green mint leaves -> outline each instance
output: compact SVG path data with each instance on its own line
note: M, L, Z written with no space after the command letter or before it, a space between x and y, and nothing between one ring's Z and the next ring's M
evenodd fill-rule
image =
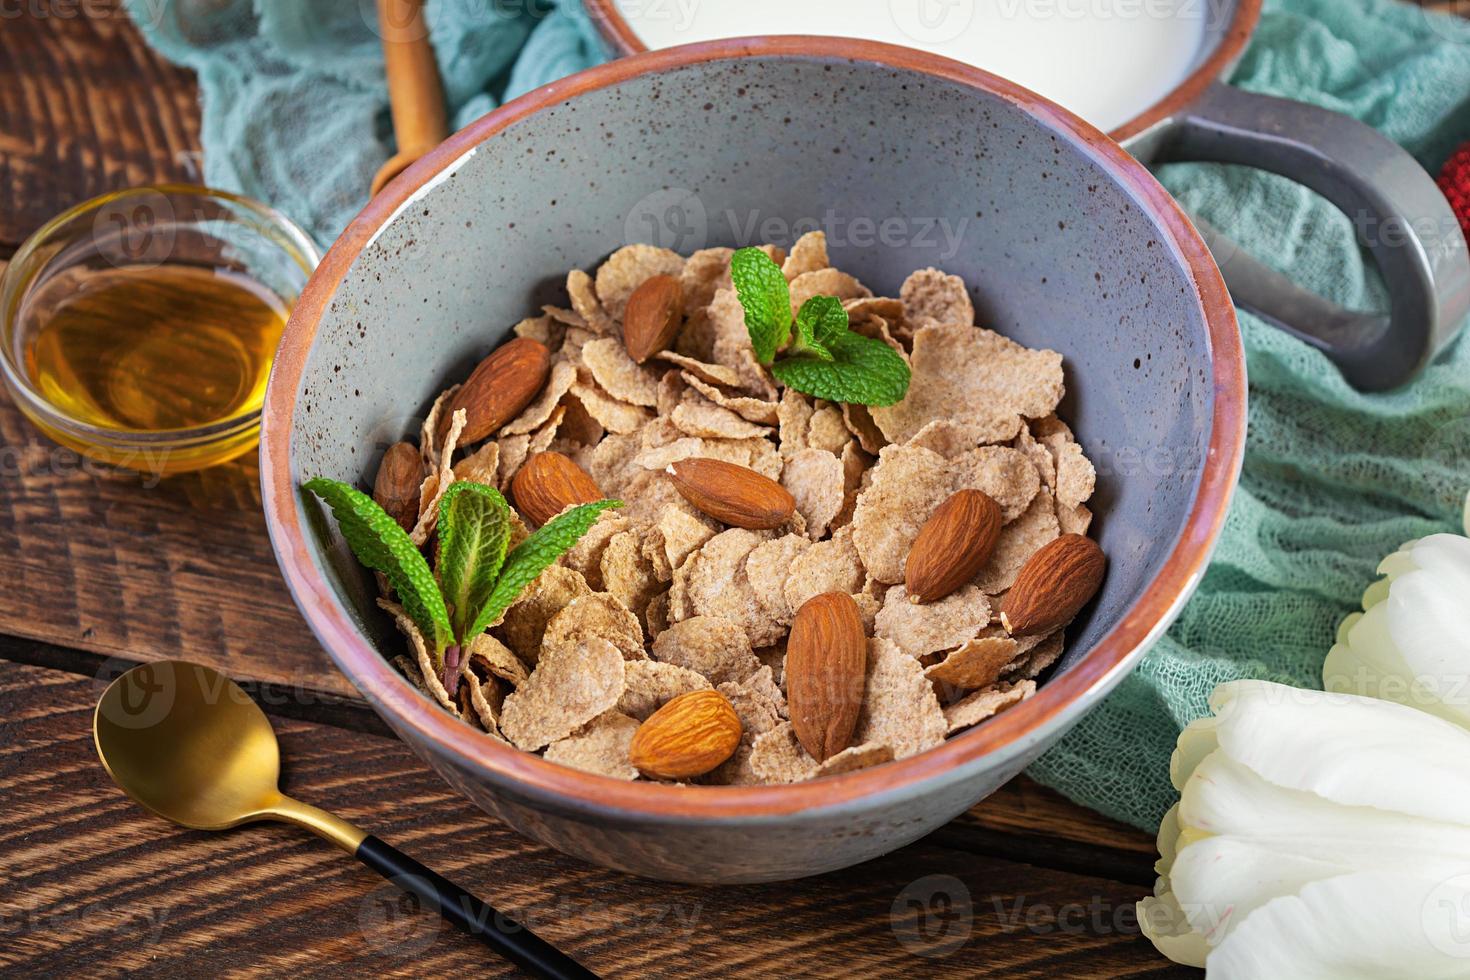
M384 574L398 596L405 611L437 655L454 641L446 604L427 562L406 532L374 500L347 484L323 478L317 478L304 483L305 488L323 499L331 509L350 548L362 564Z
M830 360L812 356L786 357L771 365L772 374L787 387L830 401L875 406L892 405L902 400L909 386L911 374L908 365L884 342L848 332L830 346Z
M622 501L604 500L569 509L544 525L519 544L506 558L497 583L486 604L475 619L470 636L477 635L498 619L528 585L564 553L576 545L597 520L603 511L622 507Z
M790 300L789 287L780 267L767 255L758 248L743 248L734 253L731 262L731 275L740 302L745 312L745 321L758 361L763 364L770 364L776 353L786 342L791 330Z
M732 279L745 314L745 322L756 356L787 387L830 401L878 406L891 405L904 399L912 374L904 359L884 342L851 332L848 316L839 298L817 295L804 302L792 324L789 288L779 266L759 248L743 248L734 254L731 264ZM786 350L778 361L775 356L785 344Z
M469 630L491 598L506 555L511 526L509 506L501 494L490 486L468 481L459 481L451 485L439 502L439 548L437 562L440 588L449 607L454 633L462 642L478 633Z
M795 323L795 335L787 352L791 356L810 356L829 362L835 360L832 348L848 330L848 315L837 298L828 296L814 296L807 300L798 312Z
M445 650L454 644L464 646L495 623L537 577L584 536L604 510L623 506L621 501L606 500L573 508L558 516L506 553L513 522L510 506L496 489L469 481L456 481L446 491L439 504L437 576L410 537L374 500L344 482L315 477L302 486L322 499L331 509L351 550L362 564L385 575L406 611L431 649L436 667L443 667Z

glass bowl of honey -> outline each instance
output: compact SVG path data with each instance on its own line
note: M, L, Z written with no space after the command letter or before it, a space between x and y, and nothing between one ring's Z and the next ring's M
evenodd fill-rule
M43 226L20 248L0 279L0 373L18 407L50 438L93 459L152 475L163 476L223 463L253 449L258 440L261 408L270 368L285 322L321 254L310 237L277 210L234 194L186 185L164 185L119 191L76 206Z

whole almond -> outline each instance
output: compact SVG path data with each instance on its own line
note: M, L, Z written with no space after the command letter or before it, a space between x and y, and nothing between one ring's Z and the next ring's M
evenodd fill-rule
M544 345L530 338L516 338L498 348L480 362L472 374L443 408L436 435L441 442L446 437L454 412L463 408L467 416L466 425L458 441L463 446L484 440L521 413L544 387L550 371L550 353Z
M905 585L910 601L917 603L932 602L951 594L979 573L994 551L1003 523L1002 509L989 495L975 489L963 489L953 494L939 506L921 528L907 557L905 572Z
M373 487L373 499L406 531L412 530L419 516L420 489L424 475L424 466L421 454L415 446L406 442L399 442L389 447L382 458Z
M774 529L787 522L795 509L795 501L791 494L778 483L746 467L710 458L688 458L670 465L667 471L679 493L703 513L730 526L758 530Z
M1067 534L1053 540L1033 554L1020 571L1014 584L1002 602L1001 623L1012 636L1033 636L1047 634L1067 624L1098 591L1105 573L1106 557L1095 541L1083 535Z
M861 612L853 598L844 592L821 593L805 602L795 614L788 643L784 671L790 719L799 742L814 759L821 763L849 746L857 723L865 688L867 644Z
M595 481L570 458L560 453L547 451L532 455L514 476L510 487L515 506L524 518L539 526L548 522L568 506L591 503L602 500L603 496Z
M683 291L679 280L669 275L658 275L645 280L629 297L624 314L623 333L625 348L632 359L640 365L671 344L683 321Z
M683 694L670 700L643 722L634 734L629 747L629 760L643 775L666 779L686 779L709 772L731 757L740 744L743 732L742 724L732 705L722 694L713 690L700 690Z

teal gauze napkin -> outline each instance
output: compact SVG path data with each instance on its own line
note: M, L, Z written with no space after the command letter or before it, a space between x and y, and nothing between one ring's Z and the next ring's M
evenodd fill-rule
M1180 728L1206 712L1206 695L1221 681L1254 676L1315 688L1338 621L1356 605L1380 558L1409 538L1453 529L1470 482L1470 342L1456 342L1413 384L1388 394L1359 394L1313 349L1242 312L1250 382L1250 430L1242 480L1213 563L1181 618L1113 695L1030 769L1031 775L1081 803L1149 830L1176 797L1168 779L1168 760ZM329 242L363 205L371 177L392 149L372 0L128 0L134 18L161 53L197 72L202 93L206 183L268 200ZM1365 121L1402 144L1432 171L1470 134L1470 23L1391 0L1269 0L1259 28L1232 81L1243 88L1318 104ZM1383 308L1382 288L1363 261L1348 220L1319 197L1282 179L1244 168L1172 164L1159 176L1184 205L1304 285L1353 308ZM456 127L525 91L604 60L604 52L578 0L428 0L426 12Z

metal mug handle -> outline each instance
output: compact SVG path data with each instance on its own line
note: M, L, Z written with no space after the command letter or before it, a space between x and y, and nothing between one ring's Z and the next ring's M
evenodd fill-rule
M1159 145L1154 159L1240 164L1276 173L1314 189L1356 222L1361 238L1377 262L1391 297L1388 314L1353 312L1300 287L1262 263L1217 231L1197 222L1216 257L1236 303L1321 350L1337 364L1348 382L1365 391L1392 388L1412 378L1454 335L1470 308L1470 253L1455 216L1436 184L1411 155L1368 125L1313 105L1252 93L1218 82L1171 124Z

